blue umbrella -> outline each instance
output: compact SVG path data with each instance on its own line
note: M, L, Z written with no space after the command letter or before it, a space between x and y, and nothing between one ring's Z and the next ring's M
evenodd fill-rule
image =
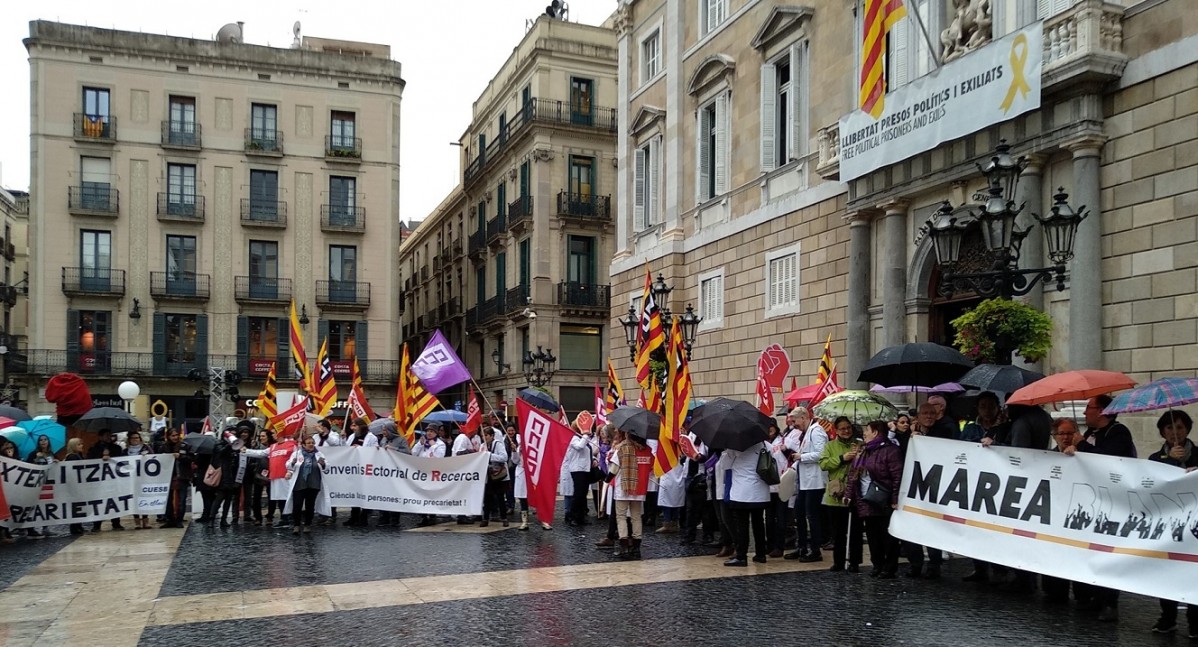
M34 452L38 436L45 435L50 439L52 452L57 452L66 446L66 428L62 425L55 421L43 418L18 422L16 426L26 430L31 438L30 446L24 453Z
M538 389L530 388L526 388L518 392L518 396L530 404L544 410L555 412L559 411L561 407L557 401L549 394Z
M429 414L423 418L423 422L434 422L445 423L449 422L456 423L465 423L468 415L464 412L453 410L440 410Z
M0 431L0 436L13 443L16 447L16 456L22 459L31 451L34 446L34 440L30 435L28 431L22 428L13 426Z

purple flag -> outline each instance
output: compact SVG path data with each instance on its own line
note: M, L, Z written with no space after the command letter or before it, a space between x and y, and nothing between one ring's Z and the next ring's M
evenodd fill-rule
M433 394L471 379L469 371L438 328L425 348L411 366L412 370L426 389Z

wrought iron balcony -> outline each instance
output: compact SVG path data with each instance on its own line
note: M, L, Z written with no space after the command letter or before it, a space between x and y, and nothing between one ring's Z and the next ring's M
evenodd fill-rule
M529 304L530 290L530 286L521 284L507 290L505 295L506 305L506 310L505 314L512 315L520 315Z
M203 223L205 219L205 196L175 194L159 191L157 199L157 216L160 221L194 222Z
M419 268L419 278L421 283L428 281L429 275L429 269L427 265L424 265Z
M80 186L69 187L68 208L71 214L82 215L115 216L119 215L119 191L107 184L99 184L90 183Z
M271 277L235 276L235 300L240 302L263 303L289 303L292 295L292 279Z
M241 203L241 221L243 226L279 228L287 227L287 203L282 201L264 200L252 198L242 198Z
M603 195L572 193L562 190L557 197L557 213L561 216L590 220L609 221L611 217L610 210L610 196Z
M502 243L503 239L507 232L507 221L505 215L501 214L487 222L486 229L486 241L488 245L496 245Z
M477 329L480 325L478 314L478 306L467 309L465 315L467 326L470 329Z
M274 157L283 156L283 132L278 130L269 130L257 128L246 128L244 147L246 155L270 156Z
M514 232L518 231L526 225L531 220L533 213L533 197L530 195L519 197L508 205L508 213L507 215L509 228Z
M453 242L451 248L451 257L455 259L463 256L464 250L463 244L460 239Z
M163 120L161 124L161 145L165 148L192 150L200 150L202 143L201 133L202 131L200 123Z
M17 288L15 286L0 284L0 301L10 308L15 306L18 292Z
M362 138L327 135L325 137L325 154L327 159L335 161L355 162L360 162L362 157Z
M606 284L591 284L568 281L558 283L558 304L565 307L589 309L597 309L605 312L610 309L610 286Z
M151 297L162 300L175 300L208 301L210 294L210 275L191 272L157 272L151 272Z
M506 315L506 294L500 294L485 301L478 306L478 311L477 315L479 324L484 325L497 320Z
M470 233L469 239L469 255L476 260L485 259L486 243L486 232L481 230Z
M330 280L317 280L316 303L324 308L354 309L359 310L369 308L371 301L371 284L367 282L341 281Z
M77 267L62 267L62 292L68 296L123 296L126 290L125 271L107 268Z
M321 209L321 227L324 232L346 232L363 233L365 229L365 207L353 206L341 204L322 204Z
M116 142L116 127L117 121L115 117L106 115L91 115L83 113L73 113L73 134L74 140L110 144Z
M437 317L438 323L446 322L457 316L461 313L460 298L454 297L437 306Z

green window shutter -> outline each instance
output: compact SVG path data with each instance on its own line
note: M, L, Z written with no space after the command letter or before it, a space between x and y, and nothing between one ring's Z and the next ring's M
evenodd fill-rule
M480 267L476 269L476 306L481 304L486 300L485 293L485 277L486 279L485 267Z
M505 215L507 207L506 194L506 182L501 182L497 187L496 192L497 210L497 214L501 216Z
M496 295L503 297L506 293L506 253L500 252L496 257Z
M195 364L197 368L205 369L209 366L208 357L208 352L209 316L205 314L196 315Z
M291 379L294 375L294 371L290 354L290 341L289 330L290 320L286 317L282 317L277 320L276 327L277 348L276 371L277 379Z
M319 350L319 345L324 342L324 340L328 338L329 332L329 320L320 319L318 322L318 334L316 342L317 344L317 353Z
M67 311L66 341L67 369L72 372L78 372L80 369L80 345L79 341L80 311L71 309Z
M597 284L599 279L597 275L597 258L596 260L597 252L598 239L594 237L589 237L588 256L589 276L588 281L593 284Z
M523 199L528 196L530 191L530 163L527 161L521 164L519 177L520 185L520 195Z
M154 313L153 318L153 371L155 375L162 376L166 374L166 340L165 321L166 315L163 313Z
M519 242L519 281L521 286L527 289L530 284L531 267L530 250L531 246L530 239L525 239Z
M237 370L245 377L249 375L248 367L249 369L248 316L240 315L237 319L237 341L236 352L238 357L237 366Z
M359 367L363 374L366 370L364 364L369 360L368 347L368 321L364 320L358 320L355 325L355 354L359 361Z

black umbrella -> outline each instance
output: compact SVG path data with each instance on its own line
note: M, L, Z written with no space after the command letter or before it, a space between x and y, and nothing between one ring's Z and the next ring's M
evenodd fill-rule
M871 358L860 374L859 381L879 384L885 387L898 386L915 386L930 387L949 382L959 382L959 378L973 367L973 362L954 349L937 344L924 342L903 344L884 349Z
M774 421L751 404L743 401L724 398L716 398L692 410L689 429L709 447L716 449L728 449L743 451L768 439L768 429Z
M1009 365L981 364L970 370L957 381L962 385L971 388L1009 394L1036 381L1044 378L1043 374Z
M16 422L26 421L31 420L31 416L25 411L19 408L6 405L0 405L0 417L8 418Z
M183 438L182 443L190 453L210 455L214 453L217 437L198 433L188 434Z
M556 412L561 408L558 402L549 394L538 389L530 388L526 388L518 392L518 396L530 404L544 410Z
M128 413L121 409L112 407L98 407L90 410L81 416L75 423L76 427L85 432L98 432L106 429L116 433L132 431L142 427L142 423Z
M652 411L636 407L621 407L607 415L608 422L614 425L617 429L644 439L658 439L662 420L660 415Z

